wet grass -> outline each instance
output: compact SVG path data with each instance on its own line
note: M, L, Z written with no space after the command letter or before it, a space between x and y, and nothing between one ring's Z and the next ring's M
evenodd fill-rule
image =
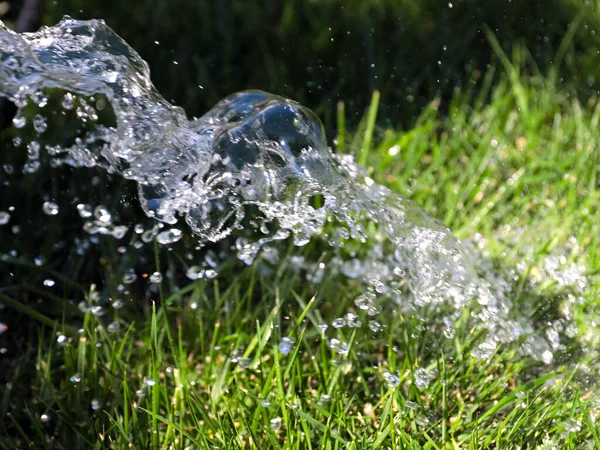
M89 255L72 256L71 271L61 271L60 289L35 289L44 278L57 276L18 257L5 258L2 270L20 270L14 285L1 288L0 299L13 318L0 343L11 350L3 358L0 397L0 448L124 448L407 449L600 448L600 419L598 343L600 334L598 227L599 221L598 156L600 105L594 97L585 105L562 91L555 72L526 76L520 72L532 62L519 47L507 58L496 48L505 65L489 72L483 90L456 92L446 115L439 114L436 100L425 109L411 129L400 131L374 127L377 96L357 132L348 135L339 116L338 152L354 153L369 169L375 180L420 203L433 215L443 220L458 237L483 245L484 256L473 256L473 263L509 280L516 315L530 316L536 324L554 320L571 295L577 297L569 311L576 329L572 343L557 351L550 367L522 354L523 341L500 347L485 361L470 356L485 336L472 331L467 310L454 322L453 333L445 336L438 320L425 320L397 311L378 319L382 328L376 332L366 325L370 318L357 311L363 327L320 330L317 326L347 314L357 293L339 277L327 277L316 287L285 257L274 267L261 260L248 267L223 268L215 280L199 280L179 288L168 277L153 291L142 276L127 296L117 287L130 266L109 239L100 238L95 248L105 282L104 286L81 286L77 276ZM543 259L559 252L566 262L586 265L590 288L583 293L543 274ZM150 259L149 266L164 273L169 267L186 265L185 259L175 250ZM95 306L96 289L107 302L102 317L73 307L80 299ZM339 356L328 345L333 337L349 344L348 353ZM419 369L426 369L433 379L426 386L418 384ZM289 353L279 349L284 336L293 338ZM444 311L424 311L419 316L438 317ZM118 298L126 301L122 309L109 306ZM399 377L390 383L388 372Z

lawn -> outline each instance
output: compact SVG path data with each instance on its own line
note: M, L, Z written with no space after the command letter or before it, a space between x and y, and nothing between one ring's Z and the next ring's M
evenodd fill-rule
M279 260L263 255L247 267L232 256L232 239L199 250L188 232L179 243L158 245L153 221L141 216L133 184L98 170L51 167L47 159L36 173L25 175L5 169L1 176L0 210L17 207L1 234L0 318L9 328L0 335L0 448L117 449L173 448L358 449L479 449L496 448L591 449L600 447L600 322L599 185L600 99L565 82L561 59L573 65L572 44L583 26L579 20L561 38L553 64L541 68L526 46L515 42L508 54L489 27L484 35L493 63L471 81L430 97L404 127L394 126L393 114L387 116L387 88L373 94L360 121L346 116L352 107L333 101L317 107L333 135L332 148L336 153L353 155L368 171L371 179L420 204L464 242L465 254L482 278L489 281L507 314L530 328L517 342L491 347L484 328L473 326L474 304L456 313L451 307L409 309L391 305L375 318L355 306L358 286L324 265L318 274L298 261L328 261L330 248L317 240L299 249L286 240L278 244ZM105 206L121 224L141 226L124 241L84 232L76 207L79 202ZM216 272L193 281L184 275L199 259ZM20 152L5 152L2 163L17 166L25 159ZM43 215L41 204L52 199L60 206L58 215ZM68 132L68 125L59 118L57 134ZM4 145L15 136L12 130L3 132Z

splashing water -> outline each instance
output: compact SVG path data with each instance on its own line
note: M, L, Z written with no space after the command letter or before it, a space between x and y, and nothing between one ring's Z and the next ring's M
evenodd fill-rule
M242 92L225 98L200 119L188 120L183 111L164 100L151 83L148 65L101 20L79 21L66 18L58 24L35 33L17 34L0 24L0 91L19 107L14 123L17 128L26 125L23 109L31 100L42 106L47 102L43 89L65 89L62 108L73 109L76 96L105 95L116 115L116 127L97 125L71 145L46 147L55 164L66 164L76 167L100 167L138 183L140 203L147 215L170 225L183 218L200 242L215 242L239 232L236 244L238 259L249 264L273 242L290 238L300 247L315 239L323 239L336 251L327 265L362 284L362 293L354 303L371 316L380 314L386 301L407 309L448 304L458 310L475 300L480 323L490 330L491 341L484 344L493 351L497 343L518 339L523 327L505 318L510 306L499 302L466 262L460 246L445 227L426 215L422 208L374 183L349 155L335 155L328 149L321 122L311 111L287 99L259 91ZM34 171L39 165L40 143L32 142L28 147L27 171ZM77 111L82 120L97 121L94 109L81 98ZM159 243L170 244L182 237L179 230L158 233ZM38 134L44 133L48 124L43 116L36 116L34 126ZM345 343L336 339L330 341L334 352L345 354ZM104 228L108 211L95 214L96 227ZM350 242L361 242L361 252L345 250ZM91 207L78 204L82 217L91 217ZM200 277L200 267L187 274L192 279ZM153 273L151 281L159 284L163 276ZM325 232L330 222L336 225L333 232ZM320 271L316 270L312 280L318 283Z

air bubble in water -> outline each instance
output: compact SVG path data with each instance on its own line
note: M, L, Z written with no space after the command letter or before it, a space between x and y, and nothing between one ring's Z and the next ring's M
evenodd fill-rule
M42 207L43 211L46 215L53 216L57 215L59 212L59 206L55 203L51 201L46 201L48 202L44 202Z

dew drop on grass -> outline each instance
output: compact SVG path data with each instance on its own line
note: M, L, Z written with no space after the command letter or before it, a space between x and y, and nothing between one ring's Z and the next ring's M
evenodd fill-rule
M118 299L112 301L111 306L115 309L120 309L124 306L124 302L122 300Z
M388 387L392 388L396 388L399 384L400 380L398 376L398 375L395 374L388 371L387 371L383 373L383 378Z
M54 216L58 215L59 211L59 206L55 203L51 201L46 201L48 202L44 202L42 207L43 211L46 215L53 216Z
M93 216L100 222L104 224L107 224L111 222L112 218L112 216L106 207L99 205L94 209Z
M264 400L261 402L261 406L264 408L268 408L272 405L271 404L269 401L265 400Z
M50 279L47 279L43 281L43 285L47 287L52 287L56 284L54 280Z
M112 321L107 327L107 331L110 333L114 333L118 331L120 326L120 325L118 321Z
M279 431L281 429L282 425L282 419L278 417L277 417L270 420L270 426L271 430L275 431Z
M92 410L96 411L100 409L101 408L101 404L99 400L94 398L94 399L91 400L90 405Z
M60 346L64 346L67 344L68 340L66 336L62 334L57 337L57 344Z
M346 323L344 318L337 318L333 320L331 324L333 328L340 328L344 327Z
M34 264L39 267L44 265L46 262L45 258L43 256L39 256L35 258L34 259Z
M0 226L5 225L9 223L11 217L9 213L5 211L0 211Z
M49 423L50 419L50 416L48 414L44 413L45 414L41 414L40 419L41 423L44 424L45 424Z
M150 377L144 377L143 380L143 384L148 387L151 387L155 385L156 383L154 379Z

